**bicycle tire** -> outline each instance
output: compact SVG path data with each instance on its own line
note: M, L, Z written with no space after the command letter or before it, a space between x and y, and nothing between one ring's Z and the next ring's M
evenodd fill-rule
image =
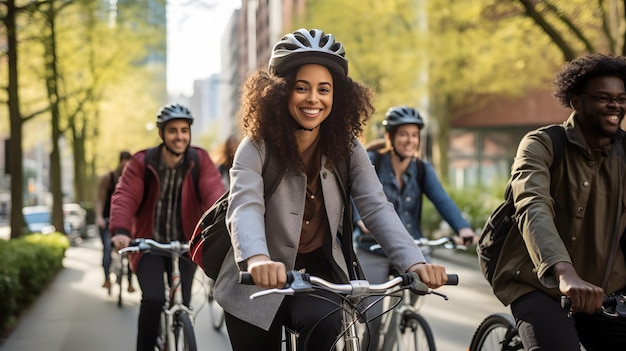
M394 350L411 351L435 351L436 349L434 337L432 330L424 317L414 311L404 311L399 326L399 331L397 337L394 341L392 349Z
M469 351L511 351L524 349L517 331L514 319L510 314L502 313L495 313L486 317L479 325L472 338Z
M211 320L212 327L216 330L219 331L224 323L224 312L220 305L215 301L213 296L214 282L210 280L209 284L207 298L209 306L209 313Z
M194 329L190 318L188 314L182 311L180 311L175 314L174 319L174 334L176 351L197 351L197 347L196 342Z

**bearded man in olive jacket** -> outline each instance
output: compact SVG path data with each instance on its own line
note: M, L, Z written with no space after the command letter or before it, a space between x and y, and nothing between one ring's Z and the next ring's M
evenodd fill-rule
M552 173L550 168L554 152L549 134L541 129L528 133L521 141L512 167L510 183L515 207L515 217L518 231L508 234L494 275L493 291L503 304L510 305L526 350L579 350L579 341L589 350L626 350L626 320L612 319L595 312L601 308L603 295L624 291L626 287L626 264L623 247L620 243L626 226L626 165L624 153L624 132L620 127L626 109L626 58L598 54L589 54L567 64L557 75L555 96L561 104L575 110L563 124L565 135L564 156ZM568 296L572 301L573 318L560 305L560 295Z

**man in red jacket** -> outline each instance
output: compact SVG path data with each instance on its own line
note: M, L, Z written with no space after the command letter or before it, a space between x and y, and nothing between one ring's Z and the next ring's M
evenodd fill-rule
M205 210L209 208L225 191L219 172L206 151L200 148L190 146L191 134L190 127L194 119L187 108L177 103L160 108L157 118L157 125L162 142L158 147L136 153L129 162L112 197L110 224L113 245L118 250L129 245L132 238L150 238L159 242L168 243L174 240L189 241L196 224ZM157 336L160 312L165 301L163 272L171 273L171 259L162 256L147 254L131 254L131 267L136 274L142 291L142 297L138 323L137 350L153 350ZM180 265L184 305L189 306L193 277L196 267L190 260L182 259Z

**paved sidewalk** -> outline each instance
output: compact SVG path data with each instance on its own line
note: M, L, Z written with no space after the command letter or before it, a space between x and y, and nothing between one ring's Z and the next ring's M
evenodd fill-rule
M102 252L100 238L88 238L79 246L69 247L63 262L64 267L38 299L21 317L18 326L4 342L0 341L0 351L82 351L135 350L138 313L141 294L139 290L131 294L124 291L122 308L117 307L117 285L113 290L113 296L109 296L106 289L101 288L104 279L101 264ZM192 305L198 313L195 320L196 338L200 350L231 350L225 331L214 331L210 326L206 303L206 294L203 289L202 274L200 270L194 285ZM134 286L138 288L136 280Z

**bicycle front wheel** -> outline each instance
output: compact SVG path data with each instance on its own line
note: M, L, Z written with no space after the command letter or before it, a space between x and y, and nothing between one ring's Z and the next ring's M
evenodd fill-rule
M174 335L175 339L176 351L197 351L197 348L193 325L189 316L187 313L180 311L174 316Z
M517 332L514 319L511 315L504 313L495 313L485 318L478 327L472 339L469 351L504 351L523 350L523 346Z
M214 286L214 281L211 280L209 283L208 292L208 296L209 312L213 328L218 331L220 330L224 322L224 312L220 305L215 301L213 296Z
M403 313L395 344L394 342L393 350L411 351L434 351L436 350L433 332L430 327L425 318L413 311L406 311Z

